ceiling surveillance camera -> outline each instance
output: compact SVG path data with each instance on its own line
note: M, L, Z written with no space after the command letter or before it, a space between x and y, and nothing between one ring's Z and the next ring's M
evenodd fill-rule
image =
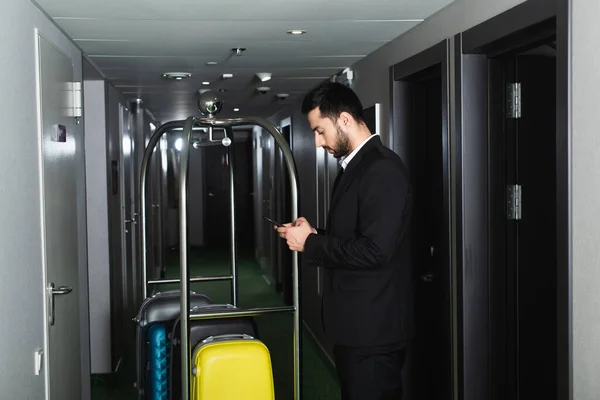
M259 87L258 86L257 91L262 94L266 94L269 90L270 92L270 87Z

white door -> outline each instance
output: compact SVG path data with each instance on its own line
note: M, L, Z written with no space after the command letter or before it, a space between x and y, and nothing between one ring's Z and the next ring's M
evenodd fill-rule
M74 134L75 120L69 116L72 103L71 83L74 76L72 60L41 36L38 36L41 127L41 183L43 242L46 296L46 367L47 391L50 400L78 400L81 396L81 370L78 274L78 230L77 197L86 195L77 191L76 173L78 168L76 156L76 147Z

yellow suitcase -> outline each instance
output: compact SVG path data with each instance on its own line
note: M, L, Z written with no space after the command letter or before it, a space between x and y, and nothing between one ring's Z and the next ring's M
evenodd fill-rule
M192 361L192 400L274 400L274 389L272 368L269 350L261 341L248 335L221 335L208 338L197 345L194 351Z

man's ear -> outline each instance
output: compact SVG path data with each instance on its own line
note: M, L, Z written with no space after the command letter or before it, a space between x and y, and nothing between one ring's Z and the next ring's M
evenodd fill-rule
M345 127L347 128L351 126L354 121L354 120L350 114L346 112L342 112L339 117L340 122L341 126Z

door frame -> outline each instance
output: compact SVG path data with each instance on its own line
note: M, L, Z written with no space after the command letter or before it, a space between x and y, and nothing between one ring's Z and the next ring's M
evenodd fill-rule
M454 399L461 398L459 380L461 373L461 352L460 339L462 335L460 315L457 311L460 303L460 264L455 252L458 230L451 228L456 226L457 216L454 205L460 200L456 177L456 169L452 157L454 150L456 133L451 120L451 98L453 87L451 78L453 65L451 61L453 38L442 41L426 50L390 67L389 73L390 81L390 97L391 129L390 141L391 147L403 160L410 172L412 164L412 156L410 152L410 139L412 135L410 127L410 113L403 109L402 81L410 81L411 76L438 65L441 69L442 95L442 135L443 181L443 205L445 238L441 250L449 267L450 275L450 294L451 302L449 311L451 324L450 331L452 346L450 353L451 361L451 386Z
M571 182L570 175L571 153L571 138L569 120L570 51L569 26L569 0L529 0L456 36L457 50L455 71L460 71L465 68L465 61L499 54L546 39L550 34L555 36L557 48L556 64L556 92L557 96L556 113L556 216L557 226L556 249L558 293L557 317L558 383L558 398L567 399L571 397L573 380L572 363L572 343L571 339L572 311L571 279L572 273L571 218ZM483 65L474 69L481 72L474 75L465 73L462 77L463 89L469 85L474 88L473 80L483 71ZM464 121L469 121L476 117L477 109L465 109L457 114ZM484 90L469 93L468 97L482 101L487 98L488 90L487 84ZM490 267L493 260L490 256Z
M132 304L131 293L129 289L131 282L130 276L128 272L128 251L132 251L131 260L133 264L133 251L131 244L128 240L127 205L131 206L131 198L127 198L127 192L126 187L132 185L127 180L128 176L125 169L124 141L125 135L125 124L124 113L129 111L127 106L119 102L118 107L118 118L119 130L118 134L119 140L119 186L120 208L121 255L121 264L120 268L123 278L123 308L128 311L131 304ZM129 140L129 157L131 157L132 151L132 139L130 129L128 126L127 129Z

